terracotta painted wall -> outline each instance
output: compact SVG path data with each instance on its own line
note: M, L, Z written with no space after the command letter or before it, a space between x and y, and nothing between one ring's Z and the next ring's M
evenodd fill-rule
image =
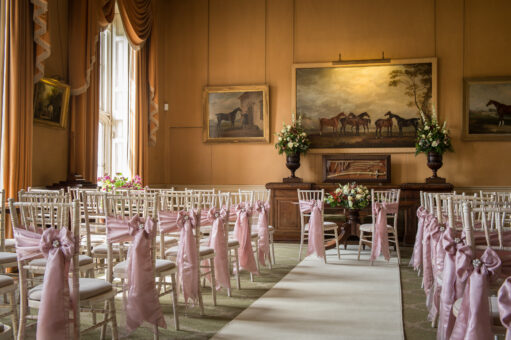
M44 186L49 185L67 178L68 160L68 128L63 129L34 124L33 135L33 165L32 186ZM50 32L52 49L50 57L47 60L45 66L45 76L59 79L68 84L68 71L67 66L68 52L67 20L68 4L68 0L54 0L48 2L48 17L49 23L48 28Z
M291 68L293 63L326 62L336 59L340 51L346 59L362 59L379 57L382 51L390 58L438 57L438 109L441 119L446 119L453 136L455 153L446 155L440 174L457 186L511 186L509 142L461 142L462 102L462 77L511 75L511 30L506 15L511 12L511 3L507 0L452 0L448 1L432 0L225 0L158 0L158 13L160 33L159 74L160 112L165 102L169 103L169 112L162 112L158 145L150 150L150 182L156 184L262 184L272 181L279 181L289 173L284 164L284 156L279 156L272 144L202 144L202 88L206 85L254 84L267 83L270 87L271 134L291 119ZM423 155L416 157L412 154L392 154L392 183L423 181L429 174ZM321 181L321 155L309 154L303 160L298 175L309 181Z

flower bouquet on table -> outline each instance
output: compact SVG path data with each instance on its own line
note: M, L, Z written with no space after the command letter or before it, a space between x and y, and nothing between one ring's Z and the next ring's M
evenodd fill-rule
M124 189L141 190L143 189L142 184L142 180L140 176L136 175L131 179L122 176L122 173L116 173L113 177L107 174L102 177L98 177L98 185L102 191L106 191L108 192L113 191L114 188Z
M325 198L325 202L332 207L340 207L352 210L359 209L363 209L370 205L371 201L371 195L369 190L366 186L358 184L355 182L343 185L339 184L339 187L335 191L330 193L326 193Z

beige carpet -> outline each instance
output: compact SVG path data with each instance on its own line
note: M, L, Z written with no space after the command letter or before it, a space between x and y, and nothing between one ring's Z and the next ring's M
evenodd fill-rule
M356 251L352 248L342 252L340 262L336 256L335 251L329 251L327 257L329 263L325 264L315 257L308 257L298 265L270 290L216 334L212 339L358 339L404 339L402 316L400 274L395 257L388 263L381 258L370 267L368 260L368 251L364 255L365 261L356 261Z

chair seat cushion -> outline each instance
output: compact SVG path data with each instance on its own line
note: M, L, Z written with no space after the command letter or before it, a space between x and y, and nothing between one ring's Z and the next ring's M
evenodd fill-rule
M199 254L200 256L204 256L209 255L214 253L214 249L208 247L203 245L201 245L199 250ZM177 245L166 250L165 253L166 256L177 256L177 253L179 248Z
M498 307L498 298L495 296L491 296L490 298L489 296L490 310L490 314L492 319L493 325L503 326L502 325L500 319L500 317ZM459 298L461 299L456 300L454 304L453 305L453 314L456 318L457 317L459 313L463 299L464 298Z
M362 224L359 229L362 231L370 233L372 232L372 228L373 224L372 223L368 223L366 224ZM387 225L387 229L390 231L394 230L393 229L393 227L389 225Z
M14 263L17 262L17 258L16 253L10 252L0 252L0 264Z
M334 230L338 227L336 223L335 222L325 221L323 222L324 228L324 230L327 231ZM305 228L306 231L310 230L309 229L309 223L306 223Z
M176 265L174 262L167 260L160 259L156 259L155 264L155 271L157 272L161 272L165 271L170 270L176 267ZM115 276L123 276L126 272L127 265L127 261L122 261L115 265L113 269L114 275Z
M93 255L102 255L106 256L107 254L107 244L100 244L100 245L93 247L92 251ZM118 256L120 249L118 245L114 245L112 248L113 254Z
M14 284L14 280L13 278L6 275L0 275L0 288L6 287L12 284Z
M4 243L6 248L15 248L15 239L5 239L5 243Z
M93 263L93 259L90 257L86 255L79 255L79 266L83 266L86 265L91 264ZM47 262L47 259L45 258L41 258L30 261L29 264L31 266L36 266L45 267Z
M104 280L100 279L86 278L79 278L79 294L80 300L83 300L106 293L112 290L112 285ZM43 284L41 284L29 290L28 298L37 301L41 300ZM71 285L71 279L70 282Z
M178 239L174 237L168 236L164 236L164 244L168 246L169 245L177 244L178 243ZM156 235L156 244L159 245L160 243L161 238L159 234L157 237Z

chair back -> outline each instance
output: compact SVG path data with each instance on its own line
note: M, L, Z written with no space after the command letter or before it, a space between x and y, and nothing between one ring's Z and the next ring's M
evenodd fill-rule
M250 205L254 204L253 203L253 192L251 191L245 191L241 192L240 191L236 192L232 192L230 195L230 201L231 207L234 207L241 203L247 203Z
M399 204L400 194L400 189L379 190L371 189L371 207L372 221L373 227L376 222L375 207L375 203L395 203ZM387 214L387 218L393 218L393 226L395 230L397 230L398 212L396 209L396 212L391 214Z
M178 191L172 190L174 191L167 191L159 193L160 205L160 209L163 211L177 211L190 209L192 200L191 202L192 193L185 191Z
M297 192L299 201L307 201L316 200L324 203L325 189L317 190L305 190L297 189ZM304 213L299 207L300 212L301 226L302 230L304 230L306 223L306 219L310 218L311 212ZM321 219L323 228L324 228L324 214L322 211L321 215Z

